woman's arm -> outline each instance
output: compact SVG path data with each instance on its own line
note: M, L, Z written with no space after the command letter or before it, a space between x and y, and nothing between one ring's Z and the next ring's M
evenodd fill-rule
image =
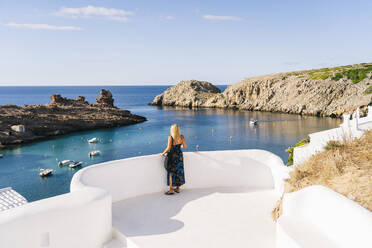
M160 156L162 156L168 152L170 151L172 144L172 139L170 135L168 138L168 143L166 149L162 152L164 153L160 153Z
M187 144L186 144L184 136L182 134L181 138L182 136L182 146L185 150L187 148Z

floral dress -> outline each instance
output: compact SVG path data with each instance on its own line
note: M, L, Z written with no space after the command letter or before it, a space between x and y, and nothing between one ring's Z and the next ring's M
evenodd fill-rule
M167 183L168 187L170 184L169 177L171 174L172 180L172 185L178 187L184 184L185 182L184 172L183 159L183 154L181 148L181 144L178 144L173 146L170 152L173 154L171 156L172 160L172 164L171 168L167 171Z

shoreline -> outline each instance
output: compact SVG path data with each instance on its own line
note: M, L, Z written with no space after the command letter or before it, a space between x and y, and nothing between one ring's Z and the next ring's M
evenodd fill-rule
M38 141L49 139L63 135L83 131L112 128L135 124L148 120L144 117L132 114L130 111L120 109L114 106L114 100L110 91L105 90L101 90L100 97L97 98L97 104L92 104L88 103L83 96L79 96L76 100L64 98L59 95L51 95L51 104L41 105L24 105L24 107L20 107L16 105L0 105L0 150L5 149L10 149Z

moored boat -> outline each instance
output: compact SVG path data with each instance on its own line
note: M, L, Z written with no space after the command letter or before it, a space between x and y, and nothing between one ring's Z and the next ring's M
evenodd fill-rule
M94 137L94 138L88 140L88 143L97 143L99 141L98 138Z
M251 119L249 123L252 125L256 125L258 121L259 120L253 119L252 120Z
M51 176L53 171L52 169L40 169L40 174L39 172L40 177L44 177Z
M61 161L57 164L60 166L64 166L72 162L71 160L64 160L62 161Z
M76 161L72 162L69 166L71 168L75 168L80 166L84 163L82 162L74 162Z
M100 155L101 152L98 150L94 150L90 152L89 155L90 157Z

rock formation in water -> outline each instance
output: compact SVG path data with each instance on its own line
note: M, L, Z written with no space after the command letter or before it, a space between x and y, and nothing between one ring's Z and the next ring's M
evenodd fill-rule
M201 107L208 99L212 97L216 94L221 93L220 89L208 82L203 81L191 80L179 82L176 86L169 88L164 92L156 97L149 105L162 105L171 106L194 107Z
M282 73L249 78L237 83L229 86L222 94L215 90L202 90L205 89L215 89L210 83L197 81L183 81L175 86L168 89L164 92L156 97L149 105L160 105L217 108L228 108L248 110L278 112L310 115L340 117L343 113L352 111L359 107L364 107L372 103L372 94L367 90L371 88L372 80L372 64L362 64L358 65L331 68L327 68L316 70ZM197 82L198 88L188 86L192 82Z
M117 108L113 105L114 100L110 91L106 90L101 90L101 94L96 104L89 104L82 95L75 100L65 98L60 95L51 95L51 104L43 105L25 105L23 108L16 105L4 105L0 106L0 148L5 148L54 136L73 132L103 128L117 127L146 121L145 117L131 114L130 111Z
M102 89L100 92L100 97L96 98L97 104L99 104L103 106L114 107L114 100L110 91L108 90Z

